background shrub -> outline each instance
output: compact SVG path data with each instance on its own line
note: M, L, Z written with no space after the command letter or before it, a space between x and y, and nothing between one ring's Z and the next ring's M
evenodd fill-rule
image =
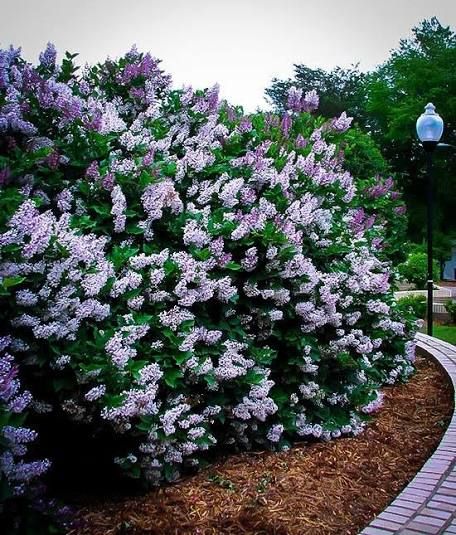
M446 310L449 314L452 322L455 323L456 321L456 301L454 300L450 300L445 303L445 306Z
M35 68L23 61L16 49L2 51L0 89L1 249L0 278L9 291L2 297L1 329L11 338L23 380L36 399L36 420L46 432L43 441L50 452L60 452L66 430L76 424L78 440L86 446L72 451L71 464L88 462L77 458L96 439L106 447L93 450L92 466L97 466L97 450L134 477L153 482L176 479L183 467L197 467L211 450L258 447L282 448L303 437L329 439L362 431L369 413L380 406L379 387L405 378L413 371L415 319L398 308L390 288L391 266L387 245L400 235L385 227L405 212L392 180L365 176L358 184L344 168L342 150L351 119L344 114L331 120L313 116L319 96L291 89L285 114L257 113L246 117L241 109L219 101L217 88L172 90L156 59L132 49L125 57L88 68L79 76L69 53L58 67L55 50L50 44Z
M413 284L416 289L425 289L427 281L427 254L423 252L411 252L408 256L405 262L399 265L398 268L399 275L405 280ZM433 278L436 283L439 279L440 269L437 261L434 261L433 266Z
M398 304L399 308L405 312L410 311L417 319L424 319L426 315L426 306L427 300L426 296L422 295L409 295L398 299Z

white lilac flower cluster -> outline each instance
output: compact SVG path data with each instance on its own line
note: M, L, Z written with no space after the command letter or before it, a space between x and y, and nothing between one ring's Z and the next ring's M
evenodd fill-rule
M399 315L391 290L391 265L381 247L387 232L384 221L394 222L394 217L375 218L364 204L357 179L344 169L341 148L351 121L345 114L326 122L310 114L319 106L317 93L291 90L284 115L258 113L250 116L218 99L218 88L171 90L169 77L159 69L159 61L134 49L123 58L85 69L82 75L61 82L59 67L51 70L21 62L17 50L0 52L0 143L16 149L0 162L0 201L5 208L0 217L0 282L5 302L1 312L2 327L15 341L7 351L23 353L32 392L35 385L43 404L59 406L66 418L81 421L89 438L95 426L118 433L116 462L128 472L156 482L177 477L183 466L197 466L207 449L261 445L280 448L300 437L329 439L362 431L368 415L381 405L380 387L406 378L413 370L415 322ZM34 433L6 428L2 431L19 454ZM382 207L394 206L389 184L370 190L372 199L382 198Z

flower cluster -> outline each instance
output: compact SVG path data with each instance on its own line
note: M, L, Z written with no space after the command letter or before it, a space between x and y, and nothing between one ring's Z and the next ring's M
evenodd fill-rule
M34 481L49 469L50 463L47 459L38 461L26 461L28 450L27 445L38 437L36 431L23 427L19 423L22 419L18 415L23 416L30 405L32 400L31 392L21 390L18 367L14 359L8 352L10 346L14 346L13 340L9 337L0 337L0 409L2 416L2 423L0 427L1 444L0 453L0 471L1 479L5 478L10 491L14 495L23 495Z
M131 474L155 482L176 478L184 466L197 466L208 449L260 445L280 449L299 437L328 439L361 432L371 412L381 405L380 387L406 378L413 370L414 321L400 316L391 292L392 270L385 245L394 219L385 212L401 207L389 180L353 178L343 165L343 147L351 119L344 114L328 122L311 114L318 107L318 94L291 89L285 114L259 113L247 116L218 98L218 88L173 90L158 61L133 49L122 58L87 68L79 75L68 56L64 67L55 64L55 49L49 45L36 68L21 59L17 49L0 52L0 279L2 334L14 340L3 363L6 378L14 386L16 353L27 366L28 389L40 395L40 414L56 406L68 421L78 420L82 439L101 429L119 437L109 448L115 462ZM17 467L11 456L22 454L35 433L9 426L2 432L12 446L2 465L9 478L23 481L47 468L46 463ZM8 410L23 409L31 400L0 384Z

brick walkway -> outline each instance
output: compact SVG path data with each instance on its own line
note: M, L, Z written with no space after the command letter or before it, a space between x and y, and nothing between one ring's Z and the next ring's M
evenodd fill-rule
M456 535L456 410L450 424L440 444L434 453L424 465L421 470L396 499L362 531L359 535L384 535L399 534L404 535L441 534ZM431 355L438 360L451 378L453 386L456 393L456 346L441 341L423 334L417 334L419 350Z

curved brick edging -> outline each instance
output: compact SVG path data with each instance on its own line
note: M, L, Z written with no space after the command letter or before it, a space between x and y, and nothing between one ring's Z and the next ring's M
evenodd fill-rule
M439 445L432 456L428 460L410 483L383 512L362 531L359 535L387 535L396 534L407 535L440 534L456 534L456 409L449 426ZM456 392L456 347L450 344L423 334L417 334L418 346L420 350L433 357L440 363L452 381L454 391Z

